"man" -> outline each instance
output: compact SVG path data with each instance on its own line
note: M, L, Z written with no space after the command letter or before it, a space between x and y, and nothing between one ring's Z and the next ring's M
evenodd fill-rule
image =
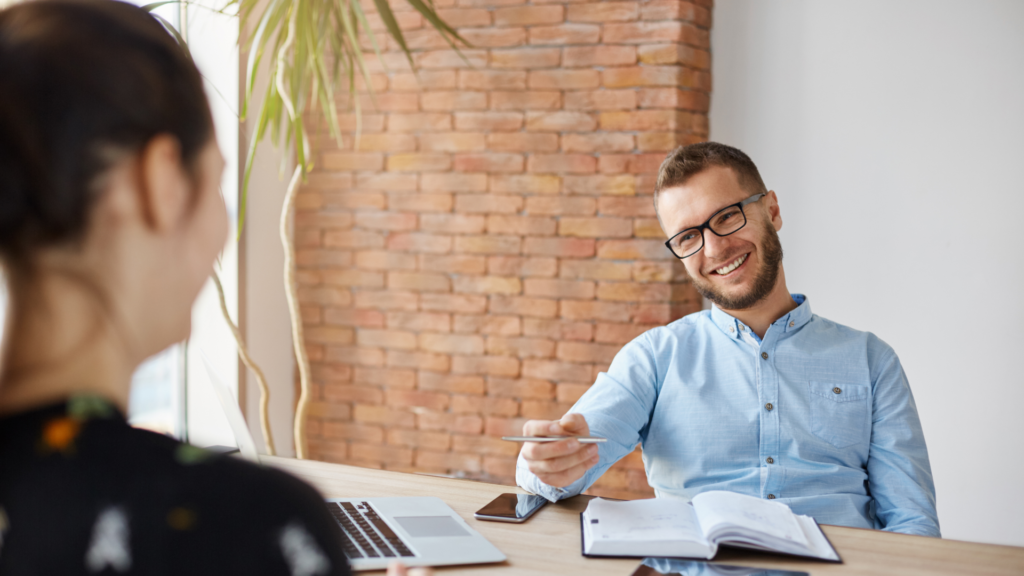
M643 334L619 351L608 370L560 421L527 421L524 435L593 435L609 438L606 444L581 445L575 440L524 444L517 466L517 482L524 488L554 501L583 492L613 464L641 442L648 480L659 497L690 498L706 490L727 490L781 502L824 523L939 537L933 480L921 426L907 379L893 350L872 334L857 331L812 314L806 297L788 292L777 231L783 226L776 192L767 190L751 158L736 148L709 142L676 149L660 167L653 199L670 250L681 259L695 287L714 306Z

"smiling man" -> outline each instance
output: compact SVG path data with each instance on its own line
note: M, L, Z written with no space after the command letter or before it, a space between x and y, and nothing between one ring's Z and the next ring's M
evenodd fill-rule
M659 497L691 498L707 490L727 490L781 502L824 523L939 537L934 488L924 437L909 385L894 350L871 333L857 331L812 314L807 297L787 291L778 231L783 223L777 196L765 186L753 161L738 149L710 142L679 148L669 155L659 170L654 199L658 217L668 239L665 246L682 261L694 285L713 307L643 334L625 346L571 411L558 421L530 421L523 427L526 435L594 435L608 438L608 443L583 445L575 440L524 444L517 466L517 480L521 487L554 501L583 492L613 464L642 443L647 478Z

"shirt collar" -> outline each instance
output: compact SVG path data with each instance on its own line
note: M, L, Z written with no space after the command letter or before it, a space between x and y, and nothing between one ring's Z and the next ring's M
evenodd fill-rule
M804 294L791 294L792 299L798 304L797 308L776 320L772 325L778 326L787 333L797 330L812 319L812 314L809 301ZM735 339L739 339L744 331L750 330L734 317L720 309L717 305L713 304L711 311L712 320L725 334Z

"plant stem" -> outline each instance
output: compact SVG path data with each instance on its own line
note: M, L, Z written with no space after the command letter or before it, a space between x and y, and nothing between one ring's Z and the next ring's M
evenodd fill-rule
M287 190L281 214L280 234L285 256L284 272L286 291L292 326L292 339L300 376L300 395L295 409L294 438L296 457L300 459L307 459L306 440L306 413L308 408L310 393L310 369L308 356L304 341L302 316L297 297L297 286L295 268L295 256L294 243L290 235L289 222L298 188L303 176L303 166L296 166Z
M222 314L230 329L235 339L239 355L245 365L256 377L260 392L259 412L261 429L265 442L267 454L273 456L276 452L269 421L269 388L264 373L251 357L238 327L231 318L227 307L224 289L217 273L213 272L211 276L217 289Z

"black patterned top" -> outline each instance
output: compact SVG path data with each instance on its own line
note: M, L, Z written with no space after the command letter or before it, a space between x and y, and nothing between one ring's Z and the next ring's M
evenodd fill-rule
M340 531L314 488L281 471L214 454L155 433L132 428L114 406L94 396L78 396L60 404L0 418L0 576L37 574L256 575L324 576L350 574L340 546Z

